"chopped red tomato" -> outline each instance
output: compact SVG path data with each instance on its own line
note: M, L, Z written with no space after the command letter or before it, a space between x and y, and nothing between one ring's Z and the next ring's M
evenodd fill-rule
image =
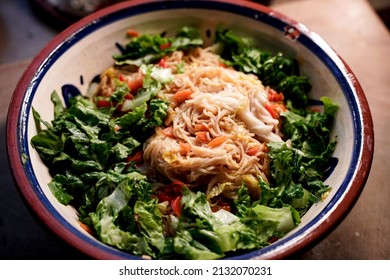
M284 101L284 96L282 92L280 93L277 92L273 89L269 89L268 92L268 100L272 102L280 102Z
M169 48L171 45L171 43L167 42L169 43L165 43L160 45L160 49L163 50Z
M170 204L171 202L174 198L171 194L163 192L159 192L157 195L157 197L159 201L159 202L163 202L168 201Z
M167 59L168 58L165 57L161 58L158 64L159 66L163 68L167 68Z
M107 100L101 99L102 100L98 100L96 104L98 108L106 108L111 107L111 102Z
M182 182L178 180L173 180L175 181L172 181L171 185L173 189L174 192L177 193L181 193L181 189L185 184Z
M126 81L125 80L125 78L123 74L119 74L119 80L122 82Z
M138 76L134 78L127 81L128 86L133 94L135 92L143 86L143 82L144 78L143 75L138 75Z
M265 106L265 109L269 112L272 117L273 118L277 118L277 114L276 113L272 107L271 104L267 103Z
M173 211L177 217L180 217L181 213L181 207L180 203L181 201L182 195L179 195L179 196L175 198L175 199L171 201L171 206Z
M123 97L128 100L133 100L134 98L134 96L130 93L127 94Z

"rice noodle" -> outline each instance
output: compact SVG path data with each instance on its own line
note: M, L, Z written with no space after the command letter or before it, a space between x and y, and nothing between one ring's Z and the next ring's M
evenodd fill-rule
M246 74L221 66L218 56L211 53L209 49L198 49L186 56L179 52L175 52L167 61L167 65L176 72L178 63L184 62L183 73L177 73L174 80L160 92L160 97L170 100L170 115L166 124L172 127L172 136L167 136L161 128L156 129L156 133L144 144L144 160L150 168L156 170L171 180L180 180L188 184L207 185L209 192L216 185L228 182L234 185L241 185L244 176L261 177L266 181L267 164L266 143L270 141L282 141L279 132L279 121L271 116L265 106L268 101L266 90L259 79L255 76ZM189 99L181 103L175 102L174 93L188 88L192 93ZM216 146L209 146L210 141L222 136L227 139ZM200 139L197 135L199 131L208 139ZM256 153L247 153L251 149L255 149ZM188 148L183 152L183 143Z

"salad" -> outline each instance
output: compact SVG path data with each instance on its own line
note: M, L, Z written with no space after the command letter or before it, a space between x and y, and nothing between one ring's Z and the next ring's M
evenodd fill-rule
M54 120L47 122L32 108L38 133L31 138L31 143L50 172L52 179L48 186L59 202L75 208L79 216L80 225L103 243L137 256L154 259L217 259L241 254L268 246L299 225L301 218L313 204L323 200L332 189L324 182L337 143L331 136L331 130L338 106L325 96L320 99L321 107L313 106L308 94L312 88L308 77L300 75L297 61L279 52L275 54L258 48L247 38L240 37L232 30L221 27L216 29L214 45L206 47L198 29L184 25L173 38L160 34L140 34L132 29L128 31L129 42L120 48L122 52L113 55L113 66L105 70L92 82L87 94L70 98L68 107L64 105L59 94L54 90L50 96L54 106ZM225 155L216 160L219 151Z

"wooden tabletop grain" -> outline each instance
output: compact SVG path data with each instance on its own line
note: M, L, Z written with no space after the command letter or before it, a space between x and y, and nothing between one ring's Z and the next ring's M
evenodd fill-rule
M325 39L349 65L363 87L370 106L374 124L375 138L375 147L374 158L369 178L359 199L349 214L336 228L317 244L303 252L291 257L295 259L344 259L353 260L366 259L373 260L390 260L390 139L388 135L390 128L390 34L366 0L302 0L275 4L272 8L302 23ZM43 226L26 207L14 184L7 160L5 127L8 107L15 85L31 60L26 60L0 66L0 259L83 259L88 258L61 241Z

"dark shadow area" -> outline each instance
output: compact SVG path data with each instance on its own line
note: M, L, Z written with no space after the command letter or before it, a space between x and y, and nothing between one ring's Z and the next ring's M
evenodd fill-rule
M388 29L390 30L390 5L389 7L382 9L378 10L377 12L379 16L382 20Z

